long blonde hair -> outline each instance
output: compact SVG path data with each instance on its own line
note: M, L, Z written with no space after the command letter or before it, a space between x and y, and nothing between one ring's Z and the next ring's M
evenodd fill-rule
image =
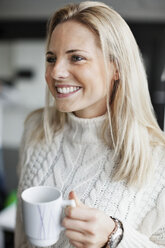
M103 3L92 1L86 1L79 4L71 4L55 12L48 23L47 44L48 48L51 37L51 35L55 27L59 24L70 20L74 20L82 23L95 32L98 37L104 57L106 71L108 68L108 63L111 59L115 65L119 75L119 80L115 81L111 96L107 96L107 119L105 123L104 130L110 129L110 146L114 151L115 157L119 160L114 179L119 180L126 180L131 185L135 184L140 186L149 179L154 170L154 167L151 162L151 148L158 143L164 145L165 141L163 134L158 125L155 117L149 94L147 80L141 56L137 44L131 31L127 24L119 14L111 8ZM43 125L39 126L38 137L44 136L47 140L51 139L52 135L63 127L66 120L66 114L56 110L54 100L47 89L47 98L43 116Z

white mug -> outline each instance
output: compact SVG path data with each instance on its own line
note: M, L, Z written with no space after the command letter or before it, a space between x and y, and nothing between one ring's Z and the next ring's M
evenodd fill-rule
M23 192L21 196L22 200L22 213L25 232L31 244L37 246L44 247L52 245L56 243L59 238L60 232L64 229L61 225L61 217L63 207L70 206L75 207L75 200L62 200L62 193L57 188L48 186L36 186L27 189Z

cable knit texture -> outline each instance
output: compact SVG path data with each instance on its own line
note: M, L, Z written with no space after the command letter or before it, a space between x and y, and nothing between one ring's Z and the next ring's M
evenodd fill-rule
M125 231L123 239L118 247L121 248L152 248L165 247L165 160L164 156L165 152L162 148L155 148L153 154L155 169L154 177L151 182L140 190L133 187L129 187L125 181L115 182L112 180L114 171L116 164L113 158L113 151L108 148L101 140L100 133L105 116L98 117L93 119L83 119L75 117L73 114L68 114L68 121L63 130L54 136L52 144L49 146L43 143L39 144L34 147L27 147L26 142L26 138L33 128L33 123L40 118L40 112L29 120L26 125L21 147L21 154L19 167L20 179L18 191L18 197L17 220L15 240L15 248L28 248L32 247L26 238L23 229L21 213L21 206L20 195L23 190L31 186L42 185L57 186L63 193L63 198L67 199L70 191L74 190L82 202L91 207L99 209L103 211L107 214L120 219L123 223ZM52 248L67 248L72 247L62 231L59 240Z

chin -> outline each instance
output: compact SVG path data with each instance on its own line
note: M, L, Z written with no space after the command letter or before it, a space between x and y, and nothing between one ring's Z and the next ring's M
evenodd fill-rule
M64 107L62 107L56 106L56 109L60 112L67 113L74 112L74 110L70 108Z

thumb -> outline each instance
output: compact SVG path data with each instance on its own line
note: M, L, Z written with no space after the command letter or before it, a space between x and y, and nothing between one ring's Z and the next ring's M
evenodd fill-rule
M81 202L77 196L74 191L71 191L69 194L69 199L71 200L75 200L76 206L79 207L86 208L86 206Z

